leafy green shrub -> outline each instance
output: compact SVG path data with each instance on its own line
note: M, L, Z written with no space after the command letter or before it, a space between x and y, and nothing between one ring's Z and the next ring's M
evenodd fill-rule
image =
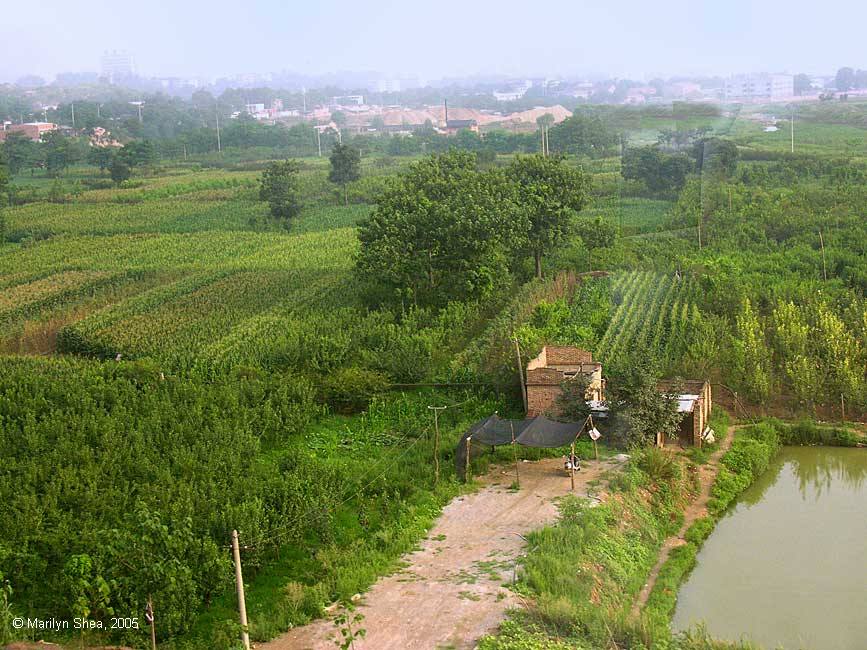
M715 524L714 519L707 517L702 517L694 522L686 532L684 536L687 542L695 544L699 546L707 539L714 528Z
M791 445L819 445L849 447L856 446L860 439L851 431L844 429L818 426L813 420L803 420L790 426L776 421L775 425L780 433L782 444Z
M657 483L671 481L678 477L680 473L680 468L675 458L670 454L659 448L654 446L636 450L631 457L636 466L646 473L652 482Z
M322 396L326 402L340 412L358 412L367 407L373 397L385 391L388 385L388 380L386 376L379 372L356 367L338 368L322 376L319 383Z

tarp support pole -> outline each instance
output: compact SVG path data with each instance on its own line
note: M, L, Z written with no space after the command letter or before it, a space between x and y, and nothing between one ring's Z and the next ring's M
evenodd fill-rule
M517 454L517 450L515 444L514 425L510 420L510 426L512 442L513 454L515 466L516 478L516 483L519 488L520 486L519 467L518 463Z
M593 439L594 450L595 456L595 460L598 461L599 459L597 442L596 439ZM588 419L592 430L595 426L592 419L592 415L588 415Z
M574 492L575 488L574 474L575 470L574 466L575 464L575 444L573 439L571 446L570 469L571 490Z
M465 482L469 483L470 479L470 454L471 436L468 436L466 440L466 449L465 472Z

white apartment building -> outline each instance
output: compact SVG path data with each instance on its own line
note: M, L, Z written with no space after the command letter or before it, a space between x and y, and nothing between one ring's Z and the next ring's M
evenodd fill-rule
M726 80L724 94L725 100L760 101L781 101L791 99L794 95L794 76L782 74L749 74L747 75L735 75Z

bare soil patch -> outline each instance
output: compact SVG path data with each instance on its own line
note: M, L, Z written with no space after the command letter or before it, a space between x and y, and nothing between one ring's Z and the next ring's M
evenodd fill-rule
M366 630L366 637L355 642L355 650L471 649L480 637L494 630L504 618L506 610L520 604L519 598L506 586L513 581L516 563L525 548L524 534L555 520L557 515L555 500L570 493L570 480L559 457L520 464L520 490L508 489L514 479L514 467L497 467L481 479L483 486L478 492L457 498L448 504L420 548L402 558L403 569L381 579L365 594L357 611L365 617L360 626ZM259 647L269 650L312 650L333 649L340 633L331 619L323 619L295 629ZM605 498L596 492L597 483L604 473L620 466L616 460L586 462L575 476L575 495L580 497Z

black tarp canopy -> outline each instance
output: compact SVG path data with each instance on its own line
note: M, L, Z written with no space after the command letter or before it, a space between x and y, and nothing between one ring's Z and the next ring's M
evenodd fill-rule
M560 422L541 416L519 420L502 419L495 414L473 424L462 437L455 451L455 463L458 476L464 476L467 464L467 456L470 447L469 442L487 446L496 446L514 443L529 447L544 448L555 448L570 445L584 429L586 423Z
M517 443L524 446L542 448L555 448L570 445L578 436L584 428L584 423L567 423L551 420L543 416L539 416L530 420L516 439Z

